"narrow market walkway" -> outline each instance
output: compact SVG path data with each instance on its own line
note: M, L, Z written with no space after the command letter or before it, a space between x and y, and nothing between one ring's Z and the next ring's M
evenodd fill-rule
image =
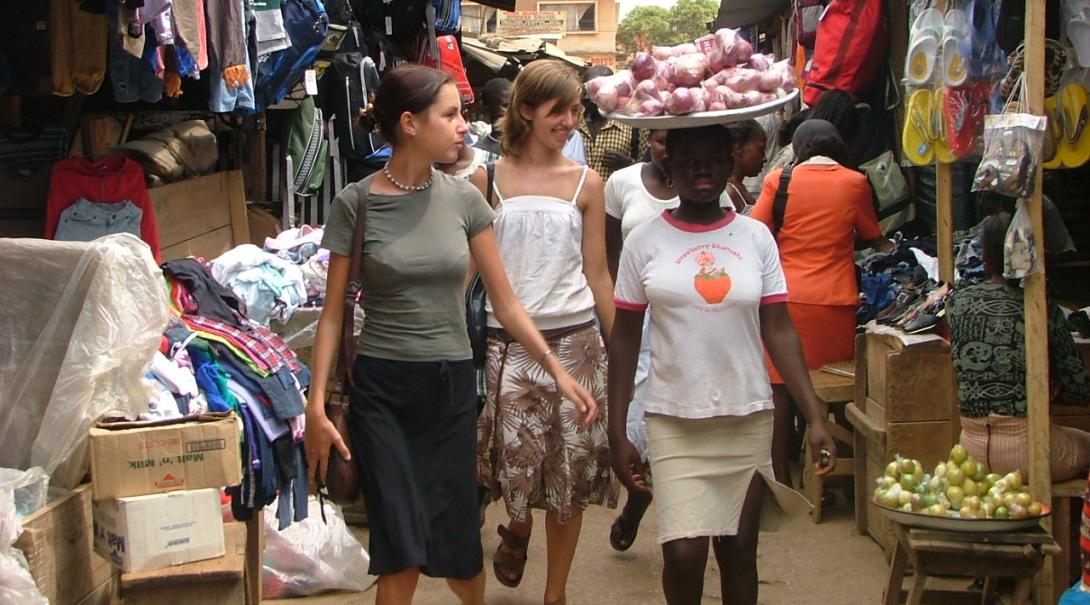
M801 603L821 603L833 605L872 605L880 602L888 571L886 560L881 550L869 537L857 535L849 504L845 503L843 492L837 491L838 502L828 511L822 524L815 525L805 518L780 532L762 534L758 559L761 574L760 605L793 605ZM654 510L649 511L635 545L627 553L617 553L608 545L608 533L615 511L594 507L586 513L580 546L570 578L568 601L570 605L612 604L627 605L661 604L661 556L655 537ZM489 510L484 536L488 581L487 596L490 605L538 605L543 601L545 552L543 530L533 537L525 578L518 589L509 589L496 582L492 573L490 555L497 547L496 524L505 521L502 507L495 503ZM458 605L442 581L422 578L415 605ZM374 603L376 593L373 589L363 594L336 594L293 600L300 605L369 605ZM706 575L704 604L721 604L717 565L711 556ZM358 531L357 535L366 547L366 531Z

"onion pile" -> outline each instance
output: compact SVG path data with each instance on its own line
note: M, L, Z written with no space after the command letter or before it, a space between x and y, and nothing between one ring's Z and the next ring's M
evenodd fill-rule
M722 29L697 41L672 47L655 47L651 53L638 52L630 69L589 81L586 85L587 94L603 112L638 117L676 115L746 108L770 102L796 89L795 73L787 61L776 62L771 55L755 54L751 45L734 30Z

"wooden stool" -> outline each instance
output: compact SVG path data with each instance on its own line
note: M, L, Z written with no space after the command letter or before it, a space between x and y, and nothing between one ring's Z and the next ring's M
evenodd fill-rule
M224 527L225 541L225 556L161 569L121 574L121 592L126 605L188 605L194 603L228 603L239 604L260 602L249 599L247 582L252 580L247 577L247 526L242 523L225 523Z
M825 480L834 477L853 476L855 463L852 458L838 457L837 467L833 472L824 477L817 475L813 466L811 450L809 442L809 425L804 435L803 484L803 493L812 504L811 520L815 523L820 523L822 519L822 493ZM855 387L855 378L831 373L821 370L811 370L810 377L816 393L829 407L830 412L843 411L835 409L853 401ZM838 448L853 445L853 436L851 430L837 423L835 417L843 417L843 413L833 415L834 419L826 423L826 427L831 436L838 442Z
M995 602L997 582L999 578L1013 578L1016 582L1013 600L1014 605L1023 605L1029 603L1036 573L1043 566L1045 557L1057 554L1060 548L1049 534L1039 528L1014 532L992 533L973 533L909 528L899 523L894 523L898 543L894 554L883 605L897 605L902 603L903 583L906 570L910 565L914 570L913 582L905 602L909 605L919 605L922 601L929 576L948 576L986 579L980 602L986 604Z
M1061 551L1060 555L1056 557L1053 570L1053 595L1062 595L1079 577L1081 567L1079 542L1078 537L1080 532L1079 525L1072 525L1073 511L1080 510L1087 490L1087 478L1077 478L1052 484L1052 534Z

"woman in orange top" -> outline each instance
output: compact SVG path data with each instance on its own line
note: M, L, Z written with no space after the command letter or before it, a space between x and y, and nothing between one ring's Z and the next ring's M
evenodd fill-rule
M892 249L892 243L882 235L877 219L870 185L865 176L840 164L845 152L845 145L835 127L827 121L812 119L801 124L792 139L797 161L789 176L788 194L780 225L775 224L773 209L783 170L772 171L765 179L761 195L750 216L768 225L776 237L787 282L789 313L801 340L808 368L817 369L829 363L853 359L858 293L853 256L857 240L880 251ZM794 403L775 367L768 360L775 407L773 446L773 467L777 480L788 483L789 437L793 417Z

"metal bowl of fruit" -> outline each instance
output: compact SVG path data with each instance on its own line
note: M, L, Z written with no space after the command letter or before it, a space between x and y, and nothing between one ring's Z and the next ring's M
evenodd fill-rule
M1040 515L1032 517L1017 518L962 518L959 512L949 510L947 516L938 516L916 512L909 512L898 509L893 509L874 503L887 517L906 526L930 529L978 533L991 533L1033 528L1038 525L1039 520L1052 514L1048 505L1042 505Z
M1049 507L1037 501L1024 488L1024 481L1020 472L1015 471L1002 476L990 472L984 464L973 459L961 445L954 445L947 461L939 463L931 474L926 474L920 461L898 457L887 466L884 476L877 478L872 501L886 516L907 526L967 532L999 532L1035 527L1042 518L1051 514Z

